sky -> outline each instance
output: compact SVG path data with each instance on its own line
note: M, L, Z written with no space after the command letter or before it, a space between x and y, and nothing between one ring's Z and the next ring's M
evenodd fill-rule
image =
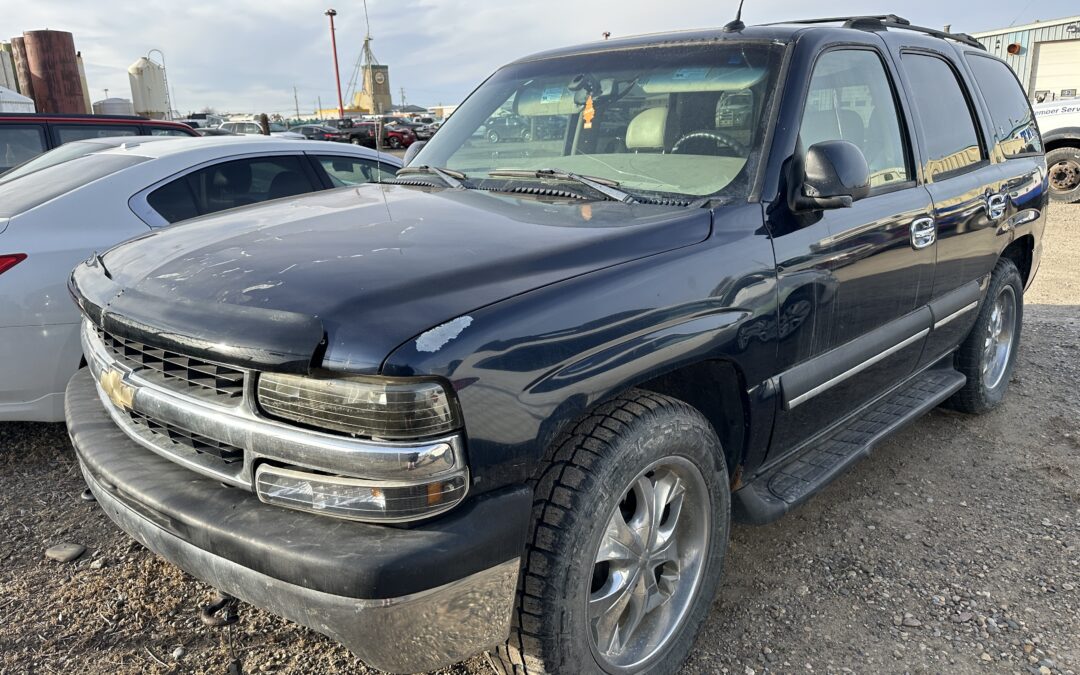
M326 8L335 7L342 89L347 89L365 34L363 4L355 0L2 0L0 40L41 28L70 31L83 55L92 101L109 96L131 97L126 68L153 48L163 51L175 108L183 113L210 108L220 111L295 115L294 85L301 115L311 114L320 98L325 109L337 104ZM374 52L380 63L388 64L396 105L403 87L407 103L425 106L458 103L483 79L502 64L535 51L599 40L605 30L615 36L722 25L734 17L736 2L725 0L533 0L368 0ZM743 19L749 24L828 15L899 13L916 24L971 33L1080 14L1076 0L836 0L817 10L802 0L745 0Z

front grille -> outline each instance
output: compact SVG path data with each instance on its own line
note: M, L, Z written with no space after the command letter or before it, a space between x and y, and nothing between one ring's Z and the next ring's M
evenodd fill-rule
M245 371L216 364L117 336L97 328L98 336L113 355L132 370L137 370L140 376L153 381L168 389L221 404L234 405L239 403L243 395Z
M157 441L181 445L194 450L199 453L211 455L220 459L226 464L231 464L243 460L243 450L238 447L209 438L182 428L176 425L155 420L137 411L128 411L128 416L132 424L145 429L150 432Z

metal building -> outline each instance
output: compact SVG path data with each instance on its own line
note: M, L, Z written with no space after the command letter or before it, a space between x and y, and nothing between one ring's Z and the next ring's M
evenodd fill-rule
M1029 24L972 34L984 45L990 53L1003 59L1012 67L1031 99L1036 102L1080 97L1080 15L1066 18L1037 22Z

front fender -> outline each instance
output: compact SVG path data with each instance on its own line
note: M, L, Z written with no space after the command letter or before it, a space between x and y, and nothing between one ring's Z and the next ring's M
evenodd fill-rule
M776 286L771 244L761 225L761 209L756 204L729 208L721 225L706 242L585 274L492 304L427 331L399 347L383 364L384 375L437 375L452 382L464 416L474 489L480 491L527 480L550 442L569 424L590 407L630 387L702 360L733 361L750 387L770 377L775 366L777 330Z

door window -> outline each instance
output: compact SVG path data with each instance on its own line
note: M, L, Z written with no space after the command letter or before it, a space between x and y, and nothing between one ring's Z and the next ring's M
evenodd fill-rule
M52 128L56 131L58 142L61 144L73 141L96 138L139 135L138 127L121 125L63 125L53 124Z
M243 159L220 163L188 174L154 190L147 198L148 204L170 223L205 214L310 192L316 190L304 169L300 156L280 156Z
M43 128L35 125L19 126L1 125L0 130L0 173L31 159L47 150Z
M927 178L940 179L977 164L985 159L978 138L977 127L972 115L968 100L952 67L942 58L919 53L907 52L902 55L902 62L912 88L914 101L927 151Z
M373 161L356 158L340 156L321 156L316 158L329 177L334 187L340 187L371 182L380 182L392 179L396 176L394 167L388 164L379 164Z
M150 135L157 136L169 136L190 137L190 134L184 131L178 129L157 127L148 127Z
M988 107L994 127L995 139L1006 157L1014 157L1029 153L1041 153L1043 149L1041 140L1030 105L1013 71L1005 64L989 57L969 55L968 62Z
M904 142L892 87L880 57L876 52L865 49L844 49L826 52L817 61L812 75L800 130L800 138L804 150L819 142L833 140L845 140L859 147L868 162L872 188L908 181L911 177L906 146Z

